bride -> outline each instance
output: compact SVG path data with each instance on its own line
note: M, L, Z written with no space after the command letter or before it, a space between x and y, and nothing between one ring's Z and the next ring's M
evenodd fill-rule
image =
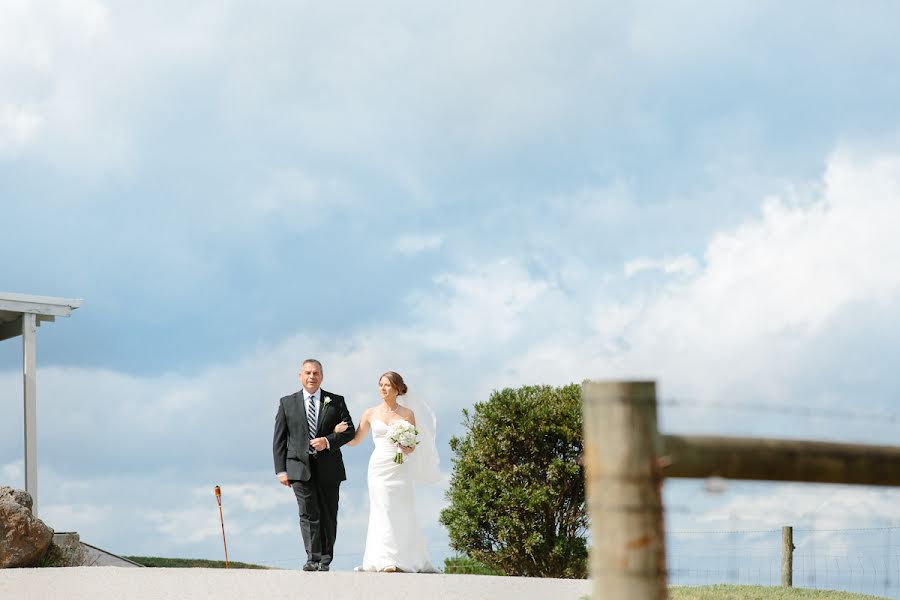
M400 374L389 370L379 378L379 387L382 403L365 411L359 421L354 438L347 444L351 446L359 445L371 428L375 446L368 465L368 485L370 512L363 564L359 570L393 572L436 572L429 560L424 538L415 516L414 481L432 483L440 477L434 441L434 418L426 403L416 406L420 411L420 422L417 426L415 411L397 400L407 393L407 387ZM398 446L389 439L389 425L399 420L405 420L416 426L420 434L419 449L402 447L403 461L400 465L394 461ZM338 434L348 427L343 421L334 428Z

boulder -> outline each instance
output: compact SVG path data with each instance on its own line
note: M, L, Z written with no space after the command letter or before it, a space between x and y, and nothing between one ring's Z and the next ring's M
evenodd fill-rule
M32 499L27 492L2 486L0 490L0 568L17 567L28 567L37 565L45 555L53 538L54 531L31 513Z
M69 533L58 533L53 535L53 539L45 556L41 561L41 566L46 567L58 567L89 566L87 554L84 547L80 541L80 537L77 533L71 532Z
M30 494L26 491L17 489L7 486L0 486L0 502L5 498L11 499L15 502L24 506L30 510L33 510L33 500Z

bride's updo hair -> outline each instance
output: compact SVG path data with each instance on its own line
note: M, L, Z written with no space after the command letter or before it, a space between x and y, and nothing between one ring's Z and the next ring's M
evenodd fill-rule
M398 395L402 396L407 393L408 389L401 375L393 371L387 371L380 376L379 381L383 378L387 378L393 387L398 391Z

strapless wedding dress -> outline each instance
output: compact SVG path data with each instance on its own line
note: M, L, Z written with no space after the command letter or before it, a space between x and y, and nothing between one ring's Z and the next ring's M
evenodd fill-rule
M394 567L405 572L436 572L429 560L424 538L416 517L413 479L410 473L411 456L404 456L404 464L395 463L396 446L388 437L388 425L380 420L372 419L371 427L375 448L371 455L368 467L368 486L370 511L365 551L362 568L366 571L381 571L388 567Z

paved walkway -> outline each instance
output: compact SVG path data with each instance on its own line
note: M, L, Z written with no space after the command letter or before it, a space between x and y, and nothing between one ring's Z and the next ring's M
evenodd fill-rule
M301 571L149 568L131 569L112 567L76 567L71 568L17 569L0 570L0 599L7 600L328 600L336 599L435 600L575 600L586 598L591 588L588 580L543 579L470 575L361 573L346 572L306 573Z

